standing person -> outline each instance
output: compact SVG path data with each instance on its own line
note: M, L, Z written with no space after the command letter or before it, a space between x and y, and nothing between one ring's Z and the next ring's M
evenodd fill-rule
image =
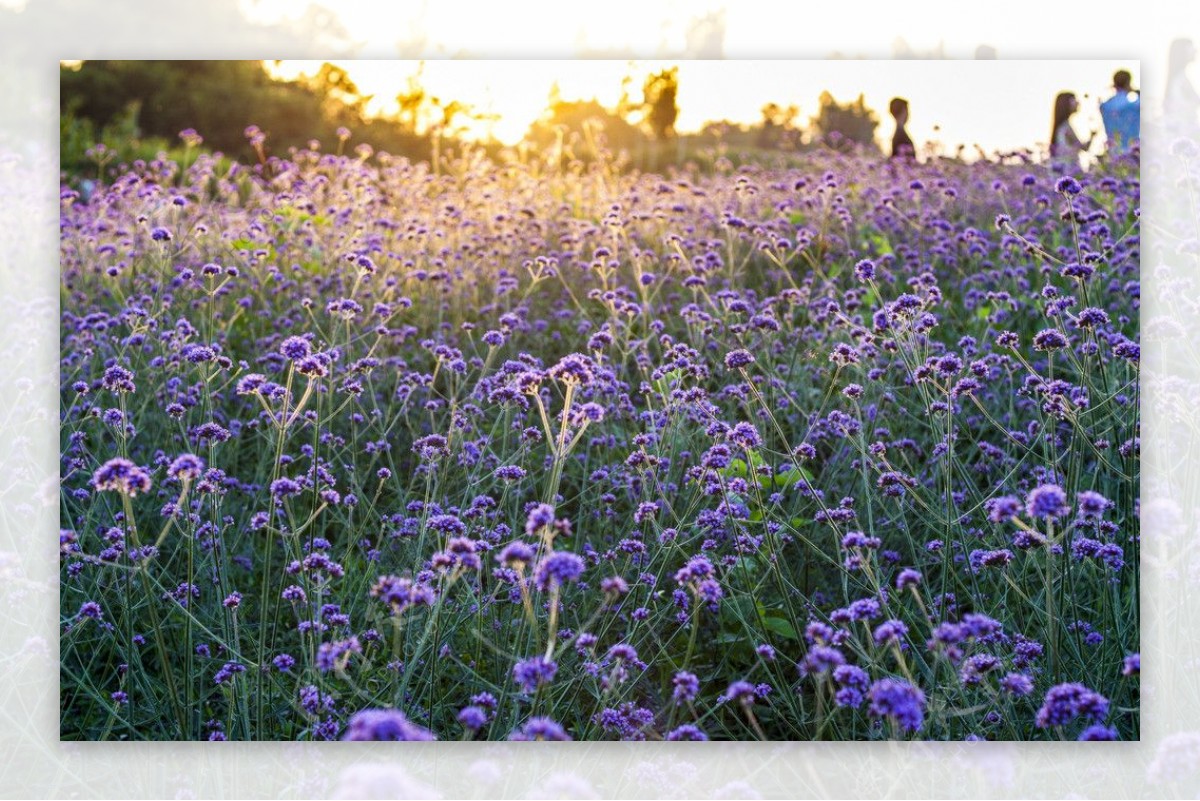
M1200 95L1190 81L1185 71L1196 55L1196 49L1191 39L1181 38L1173 41L1169 49L1167 82L1164 96L1163 109L1168 129L1178 134L1187 135L1194 133L1197 123L1197 113L1200 109Z
M892 139L892 146L891 159L915 160L916 155L914 143L904 127L908 119L908 101L897 96L890 101L889 110L896 122L896 129Z
M1077 170L1080 166L1080 155L1091 147L1096 135L1094 130L1086 143L1080 140L1070 124L1069 119L1080 107L1073 92L1060 92L1055 99L1052 130L1050 145L1050 157L1052 165L1061 169L1073 168Z
M1127 153L1140 137L1140 95L1131 88L1131 74L1125 70L1118 70L1113 77L1114 96L1100 103L1100 112L1103 122L1107 139L1107 153L1114 155Z

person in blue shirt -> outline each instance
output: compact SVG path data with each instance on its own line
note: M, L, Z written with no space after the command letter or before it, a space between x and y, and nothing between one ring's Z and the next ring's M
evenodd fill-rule
M1140 95L1131 88L1131 74L1125 70L1120 70L1113 75L1114 96L1100 103L1100 111L1107 138L1107 151L1111 154L1127 153L1140 137Z

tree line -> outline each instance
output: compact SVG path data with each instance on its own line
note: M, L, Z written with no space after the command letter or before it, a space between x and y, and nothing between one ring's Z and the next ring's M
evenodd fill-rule
M97 171L95 144L102 141L113 164L180 148L179 133L190 128L203 136L204 147L244 162L258 157L244 133L253 124L268 134L268 150L275 153L306 147L314 138L326 147L348 129L356 142L412 160L428 160L457 147L467 126L487 118L467 103L434 97L414 75L395 98L395 111L383 116L367 111L372 97L363 93L344 69L326 62L316 73L287 80L276 79L261 61L88 61L61 66L62 171L69 177ZM699 133L677 136L679 74L676 67L644 75L639 98L629 75L618 106L609 109L595 100L566 99L553 91L542 116L531 125L523 145L542 151L553 146L583 161L601 150L642 154L640 166L660 167L703 145L722 144L737 150L800 150L815 146L873 146L878 117L862 99L842 104L825 92L806 130L800 122L797 106L767 103L757 124L711 122ZM495 141L475 144L494 153L501 148Z

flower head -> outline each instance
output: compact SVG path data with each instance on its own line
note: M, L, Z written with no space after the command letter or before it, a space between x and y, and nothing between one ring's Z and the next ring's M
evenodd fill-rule
M432 741L438 739L432 732L412 722L401 711L394 709L367 709L354 714L350 720L346 730L341 739L345 741Z
M133 497L150 489L151 483L149 473L129 460L120 457L116 457L108 461L95 471L92 478L92 484L98 491L114 490L128 496Z
M905 681L889 678L879 680L872 684L868 692L869 703L868 712L873 717L888 717L905 730L914 731L920 729L924 722L925 695L922 691Z
M564 551L556 551L543 558L534 568L533 579L536 586L543 591L547 591L553 586L559 586L579 579L585 568L584 560L576 554Z

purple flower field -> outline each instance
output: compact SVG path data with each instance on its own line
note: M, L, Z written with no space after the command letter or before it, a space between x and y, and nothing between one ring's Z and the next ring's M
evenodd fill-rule
M239 165L188 149L188 160L130 164L86 199L64 185L61 210L61 738L73 740L963 740L1126 740L1139 738L1139 187L1137 162L1115 162L1069 178L1036 164L893 163L830 151L770 166L677 167L664 175L623 174L610 163L494 162L467 154L438 171L362 147L349 156L310 149Z

